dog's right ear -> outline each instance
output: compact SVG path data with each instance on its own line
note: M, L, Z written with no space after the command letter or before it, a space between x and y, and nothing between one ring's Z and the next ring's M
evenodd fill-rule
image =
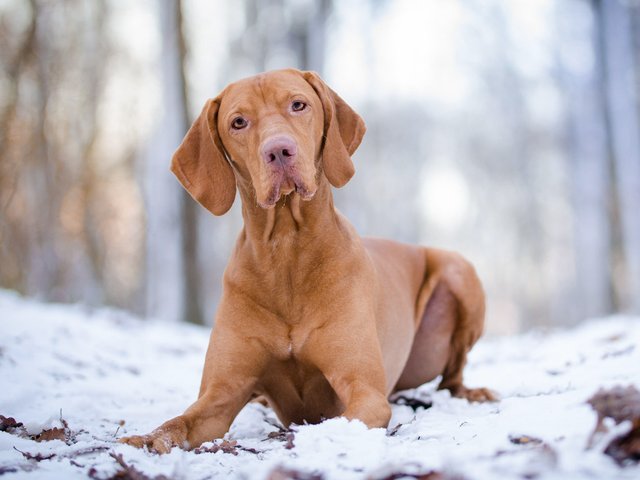
M232 169L225 157L224 149L217 130L217 115L220 102L217 98L207 101L200 115L194 122L172 158L171 170L191 196L203 206L215 215L222 215L230 209L234 201L236 191L235 177Z

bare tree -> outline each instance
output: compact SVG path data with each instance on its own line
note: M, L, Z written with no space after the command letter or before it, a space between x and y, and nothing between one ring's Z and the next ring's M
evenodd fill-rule
M146 267L146 313L150 316L166 319L177 320L183 318L185 305L184 275L185 271L183 219L184 193L170 173L168 167L171 156L187 129L187 119L185 107L185 91L182 60L184 56L184 49L180 31L181 19L179 3L158 0L160 28L162 40L162 54L160 58L162 93L162 110L156 132L151 141L146 155L144 176L147 218Z
M576 272L575 316L579 318L601 315L612 310L611 273L611 226L609 217L610 175L607 130L605 119L605 99L602 92L603 68L600 56L596 54L598 45L598 32L594 20L593 12L588 5L578 2L570 2L559 7L558 18L566 20L560 25L561 39L567 51L575 51L576 46L585 41L588 48L585 54L589 57L579 57L575 64L573 57L566 57L563 67L563 73L569 118L570 169L573 186L574 236ZM588 29L584 29L585 22L569 22L573 15L579 15L583 18L589 18ZM590 59L591 65L584 63Z
M182 231L183 235L182 241L184 305L182 319L190 323L203 324L204 320L201 306L200 291L201 278L199 270L198 229L199 218L197 205L184 189L181 198ZM189 98L186 77L187 45L183 22L182 7L182 0L176 3L175 28L175 40L179 46L180 82L182 91L183 119L191 119L195 117L189 113ZM183 127L185 135L188 125L186 121Z
M2 64L10 80L7 101L0 115L2 127L0 154L3 216L0 227L3 239L0 254L4 268L0 275L2 283L25 292L57 300L81 299L90 304L103 303L100 241L91 225L95 218L90 213L96 179L92 172L94 142L99 130L96 119L102 88L104 52L103 48L104 23L107 13L105 3L101 1L90 4L76 4L78 15L70 20L61 15L61 5L34 1L20 5L28 14L28 22L18 41L5 51L7 58ZM74 115L67 115L68 104L73 104Z
M608 122L615 175L614 185L619 215L619 221L621 230L622 258L618 263L623 279L617 282L621 307L640 313L640 215L638 211L640 204L640 122L638 110L638 88L640 79L636 71L636 62L639 58L634 58L634 51L631 8L618 0L596 0L595 6L599 21L598 25L600 32L600 54L603 60L607 106L606 117Z

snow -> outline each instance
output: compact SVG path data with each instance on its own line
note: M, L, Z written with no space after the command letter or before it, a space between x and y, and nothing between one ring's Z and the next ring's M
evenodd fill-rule
M294 428L293 448L287 449L284 439L268 438L269 433L278 431L275 413L259 404L249 404L238 416L226 438L258 453L238 449L237 455L222 452L197 454L174 448L170 454L160 456L115 442L126 434L145 433L186 408L197 394L209 330L188 325L143 321L120 311L40 303L0 290L0 414L24 423L31 434L60 425L61 414L75 435L75 443L68 445L59 440L39 443L7 432L0 432L0 468L3 478L86 478L92 467L99 478L108 478L120 468L109 453L121 453L126 463L151 476L162 474L179 479L232 478L265 479L276 468L319 474L329 479L383 478L393 473L416 474L436 470L470 479L537 477L545 479L640 478L640 466L620 467L601 452L612 436L629 428L626 424L614 427L587 450L587 443L597 418L585 401L601 387L633 384L640 388L640 318L619 316L589 321L575 329L482 340L472 352L466 374L468 386L488 386L499 393L502 401L492 404L472 404L435 389L434 381L403 395L433 402L432 408L414 411L408 406L394 405L390 429L368 429L362 423L339 418ZM516 445L510 441L509 436L537 437L543 444ZM28 460L14 448L32 454L57 454L51 460Z

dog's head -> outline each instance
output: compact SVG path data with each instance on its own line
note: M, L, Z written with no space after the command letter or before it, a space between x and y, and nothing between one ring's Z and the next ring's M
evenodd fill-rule
M354 175L354 167L350 157L358 147L365 132L364 121L314 73L290 69L264 73L229 85L218 97L208 101L173 156L171 169L183 185L199 203L216 215L221 215L228 211L235 198L236 181L254 190L257 203L264 208L273 207L282 196L297 193L305 200L310 200L316 192L320 175L324 174L333 186L342 187Z

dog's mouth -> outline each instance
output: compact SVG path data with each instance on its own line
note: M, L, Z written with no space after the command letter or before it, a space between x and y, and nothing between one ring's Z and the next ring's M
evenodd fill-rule
M268 195L264 201L257 201L261 208L272 208L282 198L291 194L298 194L303 200L307 201L312 199L316 192L316 188L310 188L307 184L301 177L297 171L293 169L287 169L287 171L281 170L273 174L271 185Z

